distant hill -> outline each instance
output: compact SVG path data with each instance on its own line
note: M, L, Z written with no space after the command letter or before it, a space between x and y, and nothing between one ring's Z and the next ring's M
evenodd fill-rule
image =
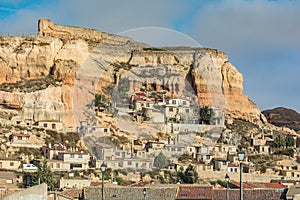
M284 126L293 129L299 133L300 131L300 114L294 110L281 107L279 107L277 108L271 109L263 111L262 112L266 117L269 123L273 124L277 126Z

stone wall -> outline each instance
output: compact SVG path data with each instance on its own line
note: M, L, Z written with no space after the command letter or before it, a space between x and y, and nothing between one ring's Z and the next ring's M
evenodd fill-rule
M274 189L243 189L243 199L246 200L263 200L261 199L268 200L272 200L285 199L284 196L285 198L286 191L282 191ZM216 200L222 200L226 199L226 190L224 189L214 189L213 193L213 199ZM230 200L239 200L240 198L239 189L230 189L228 192Z
M44 183L36 186L34 186L29 188L21 191L10 194L4 197L3 200L17 200L21 199L24 200L46 200L48 199L47 194L47 184Z

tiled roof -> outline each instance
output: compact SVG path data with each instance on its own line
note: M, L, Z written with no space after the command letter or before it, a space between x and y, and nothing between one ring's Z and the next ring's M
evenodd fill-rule
M207 186L200 185L196 186L179 186L179 187L178 191L176 195L176 199L180 200L183 199L213 199L213 187L211 186Z
M228 167L238 167L236 164L232 163L228 163Z
M82 193L82 189L75 189L71 188L73 189L67 189L63 191L58 193L58 196L62 196L69 199L78 199L79 193L81 197Z
M246 189L283 189L286 187L281 183L271 183L259 182L253 183L243 182L243 188ZM229 183L237 187L240 187L240 183L238 182L231 182Z
M4 171L0 171L0 178L3 179L12 178L16 178L16 174L14 172Z
M14 136L21 137L30 137L30 135L28 134L16 133L11 134Z
M10 158L1 157L0 160L5 161L20 161L20 159Z
M91 182L90 186L98 187L102 186L102 182Z
M143 187L148 184L150 183L148 182L139 182L137 183L131 184L130 187Z

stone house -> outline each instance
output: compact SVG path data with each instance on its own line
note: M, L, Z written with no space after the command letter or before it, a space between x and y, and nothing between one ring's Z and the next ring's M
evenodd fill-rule
M197 161L201 161L207 164L211 162L214 157L213 153L211 153L211 150L213 147L202 145L200 146L195 146L196 150L196 155L195 153L194 157Z
M62 160L57 160L49 159L51 160L47 160L48 167L49 165L53 171L67 171L71 169L71 164L70 162L66 162Z
M116 157L115 152L115 147L114 147L111 145L104 143L96 143L95 148L95 150L97 154L97 158L100 160L104 160L108 161L111 160L115 160Z
M214 152L229 153L237 153L238 149L237 146L233 145L223 144L224 143L219 143L215 145L214 148Z
M18 126L22 126L29 127L33 124L33 120L31 119L21 119L19 116L15 118L12 118L12 121L14 121L14 124Z
M7 158L0 158L0 169L12 170L16 170L19 169L20 165L21 165L21 161L17 159Z
M89 166L90 156L88 152L80 151L74 152L68 151L70 152L59 152L58 157L58 159L64 161L62 162L70 163L70 169L83 170L89 169L88 168Z
M163 149L165 145L165 142L158 142L154 141L150 141L146 143L145 148L146 152L150 152L149 153L156 151L155 150Z
M219 158L215 158L211 161L213 162L214 170L221 171L226 171L228 167L228 161L225 159Z
M294 164L294 161L290 160L280 160L282 161L278 161L277 164L278 165L280 166L281 170L291 170L295 168L297 166L295 162Z
M12 187L17 185L17 174L16 176L15 172L5 171L0 171L0 186L5 187Z
M289 200L299 200L300 198L300 184L296 185L294 185L289 188L286 194L286 199Z
M64 145L60 144L56 144L52 145L53 144L48 144L47 146L43 146L42 149L43 155L48 159L58 159L58 154L59 152L63 152L67 151L67 149Z
M181 144L175 145L171 145L167 144L169 145L165 145L164 149L168 151L171 156L179 156L185 153L186 153L187 149L188 148L184 145L179 145Z
M200 171L211 171L213 174L214 167L213 169L213 165L207 164L197 164L193 166L195 167L195 168L198 173L198 174L202 172Z
M280 174L287 177L295 177L300 178L300 170L282 170L281 169Z
M83 189L81 188L86 187L90 186L91 182L91 180L83 179L66 179L62 177L59 180L59 187L60 189L64 188L67 189L72 188ZM79 195L75 196L78 197L78 196Z
M84 126L81 126L77 128L77 131L80 133L86 134L91 133L110 133L110 128L108 127L100 127L96 125L88 125Z
M130 151L122 150L116 148L115 151L115 158L118 159L122 159L131 158L132 156L131 152Z
M55 130L58 131L63 129L63 123L61 121L55 120L40 120L42 121L38 121L35 123L33 124L35 125L42 128L51 130Z
M228 163L227 171L233 173L237 173L241 170L239 170L239 166L233 163Z
M120 160L119 162L120 168L129 168L140 169L144 169L149 170L153 168L153 165L154 159L123 159L125 160Z
M19 133L14 133L10 135L9 138L12 142L18 142L18 143L20 142L25 143L30 139L30 135L29 134Z

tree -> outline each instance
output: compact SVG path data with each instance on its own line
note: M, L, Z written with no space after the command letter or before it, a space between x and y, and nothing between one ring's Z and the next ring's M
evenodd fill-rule
M214 115L214 112L212 108L205 106L207 107L202 107L200 110L200 119L206 124L210 124L211 121Z
M47 161L45 158L40 165L39 165L36 173L34 174L33 179L33 184L36 185L40 184L41 183L45 183L47 184L49 189L52 190L53 190L54 186L55 185L57 181L54 175L54 174L51 169L49 165L48 167Z
M288 134L286 138L286 147L293 147L295 144L295 140L293 136L289 134Z
M275 138L274 143L274 147L278 148L285 147L286 146L286 142L285 138L281 135L279 135Z
M184 173L181 171L178 172L178 175L183 182L184 183L188 183L192 184L197 182L198 180L198 174L194 168L190 163L189 165L184 172Z
M165 155L161 152L160 152L158 156L155 157L154 162L154 166L159 168L160 169L161 169L168 166L168 161Z

